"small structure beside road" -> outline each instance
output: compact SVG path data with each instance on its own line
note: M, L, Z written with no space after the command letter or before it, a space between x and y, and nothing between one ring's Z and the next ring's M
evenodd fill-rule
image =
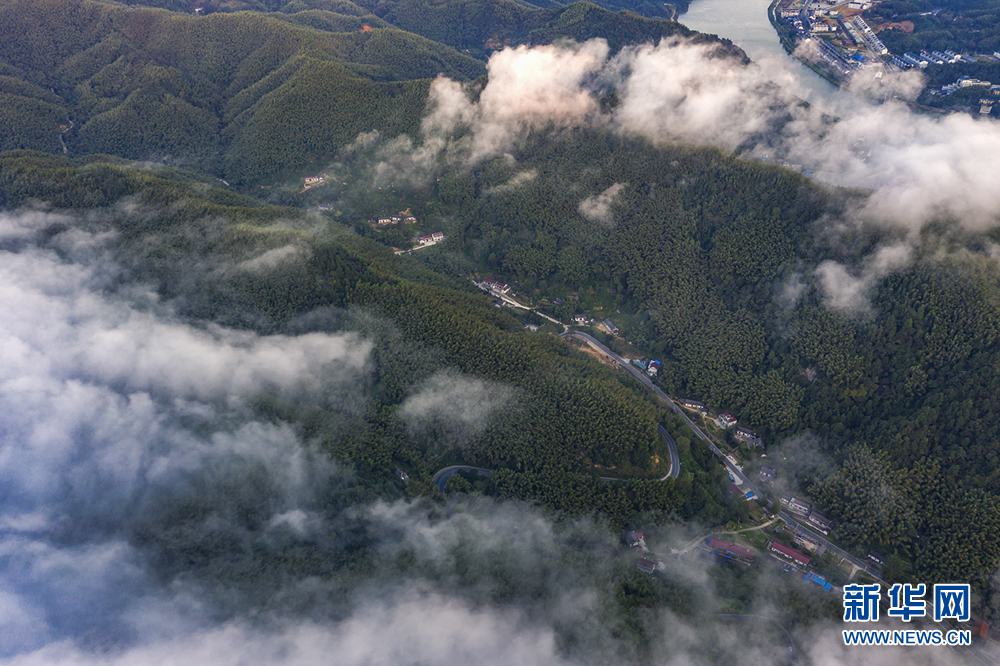
M626 544L632 549L641 553L645 553L649 551L644 540L644 536L642 532L630 531L625 534Z
M716 554L726 558L748 563L753 561L755 553L752 549L720 539L713 537L706 540L706 545L710 550Z
M656 568L656 563L653 561L646 558L640 558L636 563L636 567L643 573L650 575L654 575Z
M768 549L772 552L786 559L790 560L803 566L807 566L810 561L810 557L773 539L768 542Z

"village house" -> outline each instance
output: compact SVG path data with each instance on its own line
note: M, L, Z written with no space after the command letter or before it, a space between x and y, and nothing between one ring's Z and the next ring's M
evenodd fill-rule
M790 494L785 494L780 499L781 506L789 511L802 517L807 517L811 510L811 503L797 498Z
M718 555L730 559L734 559L747 562L752 562L755 554L752 549L736 544L713 537L710 537L706 542L707 547Z
M698 413L703 414L707 413L707 408L704 403L695 400L687 399L681 399L678 401L681 406L695 411Z
M717 420L718 424L721 428L726 429L733 426L737 424L737 419L730 413L726 412L719 415Z
M834 526L834 522L816 511L811 511L807 519L808 524L815 529L825 535L830 533Z
M630 531L625 534L626 544L632 549L642 553L648 552L648 549L645 543L643 532Z
M653 575L656 569L656 563L653 561L646 558L641 558L636 562L636 567L642 572L648 575Z
M762 439L753 431L751 429L744 426L737 426L734 433L735 438L746 443L749 447L754 448L758 446L763 447L764 443Z
M767 467L762 467L759 472L759 476L762 482L766 483L767 485L771 486L775 483L777 474L776 469Z
M793 562L806 567L810 563L810 558L802 553L791 548L773 539L768 542L768 547L771 552L776 554Z
M610 319L606 319L602 322L601 326L609 333L616 336L619 334L619 328Z
M309 176L304 178L304 185L307 186L317 185L324 182L324 177L320 176Z
M508 284L489 278L485 278L479 282L479 287L499 294L506 294L510 289Z
M819 556L826 552L826 547L821 544L817 539L798 531L792 538L794 544L799 547L811 553L816 556Z

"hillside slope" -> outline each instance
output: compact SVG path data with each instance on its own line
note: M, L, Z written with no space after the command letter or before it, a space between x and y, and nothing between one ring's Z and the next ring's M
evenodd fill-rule
M418 36L393 29L376 29L368 32L332 33L298 27L263 15L251 13L198 17L145 8L127 9L84 0L31 2L6 0L0 4L0 29L7 37L0 46L0 90L5 103L0 108L0 149L25 148L54 152L61 150L60 135L69 153L111 153L132 159L169 158L210 170L242 184L333 152L363 131L377 130L393 134L412 132L422 112L428 79L442 73L459 81L478 77L486 71L480 62Z

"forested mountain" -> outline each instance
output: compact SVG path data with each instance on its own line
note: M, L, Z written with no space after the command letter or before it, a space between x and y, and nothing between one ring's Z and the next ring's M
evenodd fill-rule
M328 33L293 26L263 15L250 13L197 17L150 9L127 9L94 2L8 2L0 3L0 28L6 36L0 49L3 66L0 147L61 151L60 138L72 154L103 152L133 159L169 158L203 168L240 184L328 155L363 131L378 130L393 134L412 132L423 111L428 79L442 73L464 80L482 75L482 63L418 36L391 29L378 29L368 32Z
M848 261L893 236L863 229L848 243L824 242L821 221L850 203L851 193L833 194L782 168L743 161L717 151L679 146L652 148L646 143L582 134L567 140L533 144L517 155L517 164L499 158L468 173L450 175L440 183L440 197L460 210L451 236L478 269L515 282L521 291L567 302L552 311L567 320L579 308L592 313L600 303L631 342L662 361L661 382L675 394L697 396L719 410L731 410L772 442L805 431L821 437L828 454L845 465L840 473L812 469L799 479L840 523L839 534L848 544L900 553L916 561L915 578L942 581L991 570L1000 557L1000 425L992 412L1000 385L1000 272L990 259L960 252L942 261L938 245L880 286L870 314L852 316L831 311L816 288L798 282L826 260ZM602 220L582 215L579 201L606 191L614 194ZM966 506L975 521L944 518L957 505ZM515 188L502 188L520 172L534 175Z
M372 5L385 21L350 3L311 3L308 9L285 5L282 12L193 15L141 7L129 8L88 0L52 1L5 0L0 3L0 102L0 149L29 149L72 154L105 153L133 159L165 159L212 172L237 185L253 184L289 169L329 158L360 133L374 130L390 136L413 133L424 110L428 80L441 74L462 82L485 74L483 63L452 48L467 49L480 56L509 43L545 43L564 37L582 39L604 34L615 47L688 31L677 24L610 12L585 3L549 10L533 10L518 4L458 2L439 5Z
M470 272L505 279L530 298L564 302L550 311L566 321L576 310L613 315L632 344L663 361L661 384L735 414L773 443L808 433L831 466L804 469L796 480L839 524L836 536L860 552L875 547L914 564L907 576L918 582L973 580L985 595L1000 557L1000 423L993 415L1000 388L1000 273L984 252L997 234L928 236L907 265L871 288L871 303L846 314L830 308L814 279L825 262L859 265L872 249L897 240L892 230L860 226L834 238L822 225L869 198L871 192L830 189L781 167L746 161L715 148L659 143L590 126L517 128L519 140L485 161L457 164L393 191L427 210L450 238L441 251L396 258L386 246L409 235L372 232L366 218L393 204L390 194L350 190L365 180L339 151L365 133L416 138L434 76L469 83L486 75L485 55L504 46L603 36L612 48L690 32L677 24L608 11L588 3L542 8L505 1L205 2L199 17L186 2L134 2L135 8L88 0L0 0L0 183L0 206L10 209L43 203L108 229L122 284L142 283L186 319L270 335L345 328L374 341L370 400L348 422L320 405L266 399L253 408L355 466L373 494L402 491L384 480L395 464L411 471L411 495L434 495L429 476L442 464L461 461L495 470L483 490L569 512L602 514L619 527L641 512L714 524L742 514L729 500L725 471L671 419L631 386L553 337L527 334L521 322L467 285ZM411 428L401 414L414 385L472 376L503 397L504 417L457 433L441 420ZM658 482L656 423L663 421L676 433L688 468L678 481ZM346 176L304 196L280 183L337 157ZM336 200L339 216L307 217L300 204ZM274 207L249 196L263 183L295 207ZM636 477L628 484L601 483L596 476L605 467ZM608 110L619 102L612 91L587 101ZM726 45L711 57L745 57ZM244 193L213 188L222 177ZM154 171L136 167L137 159L160 162ZM457 452L438 445L448 439L464 442Z
M654 40L671 35L696 36L694 32L675 22L648 19L631 12L612 13L590 2L580 2L543 9L530 8L513 0L453 0L442 4L425 0L362 0L360 4L396 26L477 55L486 56L490 50L518 44L546 44L561 38L571 38L580 41L599 36L605 38L614 51L627 44Z
M489 382L507 395L502 416L473 425L460 460L496 469L493 491L503 496L540 500L554 508L575 512L600 512L620 524L641 511L669 512L716 522L729 512L723 494L725 474L703 447L697 449L701 464L676 485L654 479L621 485L598 482L593 463L630 470L641 475L656 473L650 458L663 447L655 425L667 416L643 398L637 387L609 375L604 368L555 339L526 333L522 324L462 280L439 275L327 220L317 232L298 210L264 205L229 191L211 188L185 172L167 169L145 172L105 158L67 159L16 150L0 155L0 207L8 208L43 200L62 210L92 209L121 235L112 255L125 271L121 282L153 284L158 294L187 317L265 333L301 331L303 315L327 308L360 308L377 317L370 320L351 310L320 318L330 326L349 326L376 340L374 394L379 398L367 407L364 422L350 437L324 438L325 416L308 405L280 402L266 406L273 418L293 423L338 458L348 460L377 482L397 463L411 469L413 492L431 492L430 475L456 453L434 442L450 440L444 423L418 433L406 428L397 411L414 386L446 367ZM268 271L217 270L209 267L252 261L257 256L298 247L291 257ZM137 205L147 212L137 216L127 211Z

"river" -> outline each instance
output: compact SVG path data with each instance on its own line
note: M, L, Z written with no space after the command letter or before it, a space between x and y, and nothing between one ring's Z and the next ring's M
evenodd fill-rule
M687 12L676 18L679 22L694 30L727 38L742 48L752 60L758 64L769 78L789 91L825 110L832 110L842 104L845 96L851 95L828 82L785 51L781 44L774 28L769 21L767 11L771 0L693 0Z

